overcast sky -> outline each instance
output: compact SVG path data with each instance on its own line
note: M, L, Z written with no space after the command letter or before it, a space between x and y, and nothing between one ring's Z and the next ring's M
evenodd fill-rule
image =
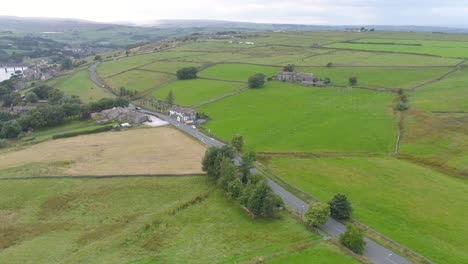
M35 17L53 17L76 18L102 22L125 21L145 21L161 19L207 19L258 22L302 24L337 25L366 24L393 25L445 25L468 26L468 0L325 0L184 0L81 0L77 1L59 0L21 0L17 2L9 1L0 5L0 15Z

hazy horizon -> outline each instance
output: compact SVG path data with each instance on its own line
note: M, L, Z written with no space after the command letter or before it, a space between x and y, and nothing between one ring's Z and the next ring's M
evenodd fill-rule
M157 20L212 20L259 23L316 25L334 26L339 25L377 25L410 26L468 27L468 0L456 1L450 0L442 2L430 0L426 1L420 0L395 1L363 0L297 0L293 2L281 0L241 0L226 3L218 0L200 0L195 2L187 0L177 0L164 2L145 0L118 0L112 2L112 6L104 2L85 0L80 1L78 6L56 0L45 0L41 1L23 0L20 9L15 5L4 5L0 11L0 16L14 16L21 17L77 19L106 23L114 23L129 22L137 24L143 24Z

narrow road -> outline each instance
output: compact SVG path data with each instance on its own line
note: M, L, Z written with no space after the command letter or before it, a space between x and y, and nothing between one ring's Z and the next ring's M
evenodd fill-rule
M100 63L95 63L91 65L89 69L89 74L91 81L95 83L98 86L103 89L108 93L112 95L114 95L114 93L110 90L103 84L98 80L96 72L96 66Z
M410 264L411 262L369 239L365 238L366 244L364 255L366 257L375 264ZM178 129L184 132L210 147L222 147L224 143L212 138L189 126L183 124L175 120L167 115L145 109L140 110L140 112L156 116L169 123ZM268 183L274 192L282 198L285 203L291 208L303 214L308 208L308 204L267 177L266 178ZM326 224L321 228L334 237L338 237L341 233L345 232L346 228L343 224L331 218L330 218ZM91 80L101 87L105 89L96 78L95 67L94 63L90 68L90 72ZM254 168L250 172L263 175L261 172ZM239 163L241 158L237 157L234 163ZM134 107L132 104L130 107Z

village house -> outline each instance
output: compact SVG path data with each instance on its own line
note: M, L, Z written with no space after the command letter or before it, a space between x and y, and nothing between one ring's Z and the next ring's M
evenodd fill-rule
M275 77L276 80L287 82L296 83L300 83L305 86L325 86L325 83L321 80L315 77L314 76L314 75L310 73L291 72L287 72L281 71L283 72L278 72L276 76Z
M148 116L144 114L137 111L126 108L118 107L114 107L114 108L102 111L98 114L101 118L100 122L102 123L114 120L115 121L130 122L128 123L135 124L142 124L145 122L150 121Z
M170 116L178 121L183 123L190 124L194 123L197 119L197 112L193 109L176 105L174 105L170 108L169 112L169 116Z

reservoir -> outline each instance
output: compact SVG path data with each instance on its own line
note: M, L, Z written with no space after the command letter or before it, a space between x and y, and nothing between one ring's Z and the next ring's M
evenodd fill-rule
M9 79L14 72L14 69L19 70L21 70L21 67L17 68L19 67L14 68L12 67L6 67L0 66L0 82L5 80ZM28 67L23 67L23 70L26 70L27 68Z

